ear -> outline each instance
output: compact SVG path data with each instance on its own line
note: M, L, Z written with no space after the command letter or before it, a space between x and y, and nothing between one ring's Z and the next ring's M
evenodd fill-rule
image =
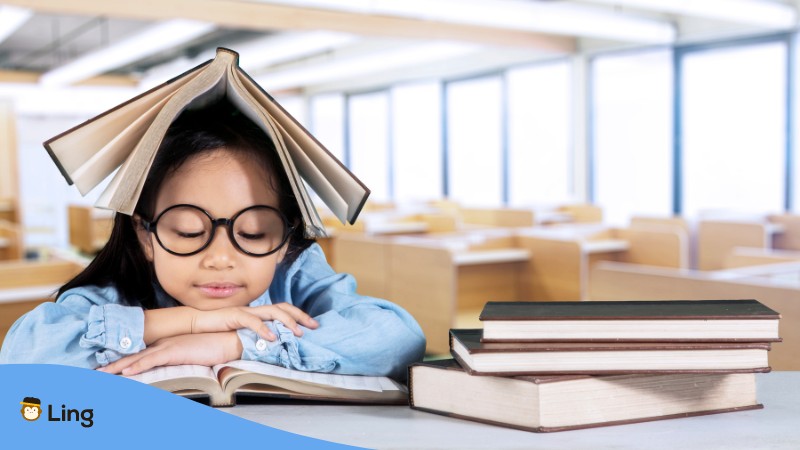
M132 218L134 228L141 248L146 258L149 262L153 262L153 245L150 232L145 229L140 215L135 214Z

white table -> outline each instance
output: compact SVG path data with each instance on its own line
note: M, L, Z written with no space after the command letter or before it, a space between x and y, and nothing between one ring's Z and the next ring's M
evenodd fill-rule
M426 413L401 406L362 406L283 404L242 405L222 410L235 415L282 430L339 443L372 448L455 449L662 449L800 449L800 372L774 372L758 375L758 399L766 408L757 410L553 433L533 433L493 426Z

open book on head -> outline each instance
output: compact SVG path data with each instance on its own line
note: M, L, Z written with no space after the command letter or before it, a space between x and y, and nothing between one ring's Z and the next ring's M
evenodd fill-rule
M84 195L117 170L113 178L95 203L96 207L114 210L129 215L133 213L155 155L170 124L186 109L196 109L224 100L228 101L266 132L273 141L302 213L307 237L325 236L324 228L305 186L304 180L343 223L355 221L369 194L370 190L238 66L238 53L219 47L216 57L45 142L45 147L65 178Z
M345 375L298 371L254 361L239 360L211 367L196 365L166 366L156 368L128 378L188 397L208 397L212 406L232 406L236 404L236 394L265 397L376 404L407 404L407 390L405 386L387 377Z

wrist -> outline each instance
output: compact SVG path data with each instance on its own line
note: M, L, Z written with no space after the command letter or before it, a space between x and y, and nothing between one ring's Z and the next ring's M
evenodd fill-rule
M243 351L244 349L238 334L236 331L230 331L225 333L227 333L229 338L228 353L229 360L238 360L242 358Z

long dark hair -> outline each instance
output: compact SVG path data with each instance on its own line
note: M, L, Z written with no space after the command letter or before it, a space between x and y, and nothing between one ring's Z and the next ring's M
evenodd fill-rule
M289 241L287 252L281 264L291 264L301 252L315 241L305 238L300 209L272 141L261 129L227 102L221 102L201 109L184 111L170 126L154 159L134 212L149 221L154 218L157 194L165 178L179 168L189 159L199 154L221 148L246 154L265 167L279 199L279 209L284 213L291 224L297 225ZM121 303L151 309L156 307L155 288L157 281L152 264L146 258L137 238L136 227L132 216L116 213L110 238L90 264L79 274L59 289L58 296L71 288L90 285L106 286L115 285L120 294Z

